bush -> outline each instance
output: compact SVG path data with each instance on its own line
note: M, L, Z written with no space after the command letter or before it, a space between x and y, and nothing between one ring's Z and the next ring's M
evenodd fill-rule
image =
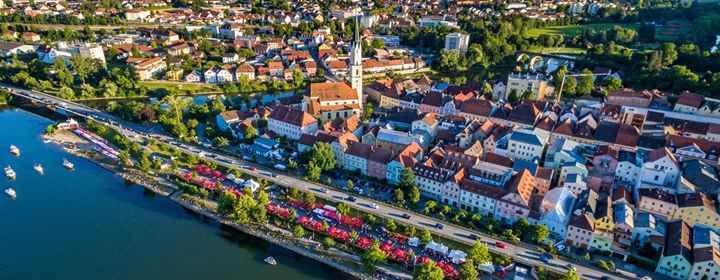
M602 255L606 257L610 257L612 254L612 252L610 251L604 251L603 250Z
M602 269L607 270L609 270L609 266L608 265L605 261L601 260L599 261L594 263L595 266Z
M650 271L654 271L657 267L657 263L656 263L638 258L634 256L630 255L627 260L626 262L630 264L632 264L638 267L639 268Z

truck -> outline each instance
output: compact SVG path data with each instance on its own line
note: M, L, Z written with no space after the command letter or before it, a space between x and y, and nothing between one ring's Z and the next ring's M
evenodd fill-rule
M286 166L281 164L277 164L273 167L279 170L284 171L286 170Z

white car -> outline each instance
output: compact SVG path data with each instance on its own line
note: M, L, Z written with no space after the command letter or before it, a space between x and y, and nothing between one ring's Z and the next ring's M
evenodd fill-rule
M566 247L566 246L562 244L558 244L556 247L557 250L559 251L563 251Z
M371 206L370 207L375 209L379 209L379 206L377 204L373 203L369 205Z
M326 188L322 188L321 187L320 192L324 193L328 193L329 192Z

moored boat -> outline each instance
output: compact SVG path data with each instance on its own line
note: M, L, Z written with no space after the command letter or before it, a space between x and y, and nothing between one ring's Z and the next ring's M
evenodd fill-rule
M9 196L14 197L16 196L16 192L11 188L6 188L4 192L5 192L5 194Z
M276 262L274 258L273 257L269 257L263 260L265 261L265 262L272 265L276 265Z
M20 153L20 151L16 146L12 145L10 147L10 152L14 155L19 155Z
M37 171L37 172L42 174L43 173L43 169L41 165L39 164L35 164L34 166L34 170Z
M63 166L67 168L68 169L73 169L74 167L74 165L65 158L63 158Z
M10 179L14 179L16 178L16 174L13 169L9 166L4 169L5 171L6 176Z

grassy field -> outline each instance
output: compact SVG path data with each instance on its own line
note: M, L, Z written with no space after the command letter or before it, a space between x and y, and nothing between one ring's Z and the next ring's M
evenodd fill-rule
M571 47L549 48L545 48L537 46L532 46L527 49L527 51L540 53L551 54L549 53L558 54L583 54L587 52L587 50L585 49L575 47Z
M139 84L146 87L150 90L161 88L171 88L175 87L182 86L182 90L190 90L194 92L200 90L205 90L220 91L220 88L214 85L207 84L193 83L185 83L163 82L140 82Z
M620 26L627 29L632 29L637 30L640 26L637 24L623 24L605 23L600 24L575 25L571 26L560 26L540 28L536 28L529 30L526 35L532 38L536 38L543 34L547 34L555 36L562 35L567 38L573 36L573 35L586 29L590 29L597 32L610 30L615 26Z
M656 34L655 39L659 41L666 42L672 42L676 40L680 34L686 34L692 27L692 23L687 21L677 20L668 22L663 26L656 28Z

